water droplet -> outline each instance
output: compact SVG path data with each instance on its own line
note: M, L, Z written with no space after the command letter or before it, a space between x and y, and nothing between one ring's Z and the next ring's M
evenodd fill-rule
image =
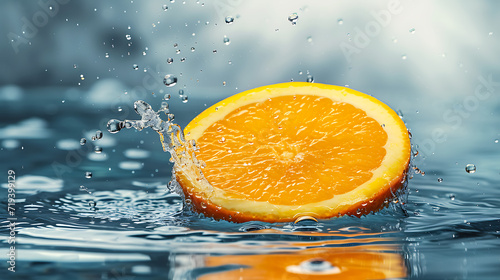
M188 96L187 95L183 95L181 98L181 100L183 103L187 103L188 101Z
M450 200L455 200L455 195L451 194L452 195L449 195Z
M113 120L108 121L107 126L107 130L111 133L116 133L120 131L123 127L124 126L123 122L120 121L116 119L111 119Z
M133 68L134 70L138 70L138 65L137 64L133 64Z
M221 137L221 140L220 138L218 142L220 143L224 143L226 141L225 137Z
M439 183L443 182L443 179L442 178L438 178L437 180Z
M96 202L94 201L90 201L89 204L90 207L95 207L96 206Z
M407 58L407 57L404 53L401 57L402 60L406 60Z
M225 36L224 35L223 42L225 45L229 45L230 43L230 39Z
M226 86L226 81L224 81L222 82L223 86Z
M200 204L201 208L206 209L207 208L207 204L205 202L201 202Z
M82 145L82 146L86 144L86 139L85 138L81 138L80 141L80 145Z
M298 224L302 225L303 224L309 224L314 223L316 225L318 223L317 219L311 216L299 216L294 222L294 224L298 225Z
M234 17L232 16L226 16L225 18L225 22L228 24L232 24L234 21Z
M195 47L191 47L191 52L195 52Z
M80 191L87 191L87 188L83 185L80 186Z
M105 58L109 58L109 53L105 53Z
M92 178L92 173L90 172L86 172L85 175L86 178Z
M297 13L293 13L288 16L288 20L293 24L291 25L296 25L298 19L298 15Z
M313 40L311 36L309 36L308 38L307 36L307 41L308 43L312 43Z
M499 139L495 139L494 142L495 143L499 143Z
M184 90L182 89L181 88L178 92L180 99L184 94Z
M337 21L338 25L343 25L343 19L338 19Z
M465 168L466 172L468 173L472 173L476 172L476 166L473 164L467 164Z
M168 59L167 57L167 62L168 64L172 64L173 62L173 58L169 57Z
M169 95L168 93L164 95L164 100L169 100L171 98L170 93Z
M165 76L163 81L166 86L169 87L175 86L177 82L177 77L174 76L170 74L169 74Z
M415 32L415 28L412 28L408 31L412 34L416 33Z
M167 5L163 5L162 8L165 12L166 11L168 10L168 6Z
M126 37L127 40L131 40L131 35L127 34Z
M306 82L313 83L314 81L314 79L312 75L307 75L307 77Z
M214 48L213 53L216 54L217 52L216 48L215 50Z
M102 147L98 146L95 146L94 148L94 152L97 153L102 153L102 149L103 151Z
M100 139L104 136L103 135L102 131L98 130L97 130L95 135L96 137L96 139Z
M180 62L185 62L186 58L184 57L180 59Z

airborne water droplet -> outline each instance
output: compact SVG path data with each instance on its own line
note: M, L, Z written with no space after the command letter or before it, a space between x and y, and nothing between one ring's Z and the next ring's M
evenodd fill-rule
M86 139L85 138L81 138L80 141L80 145L82 145L82 146L86 144Z
M95 135L96 137L96 139L100 139L104 136L103 135L102 131L98 130L97 130Z
M131 40L131 35L127 34L126 37L127 40Z
M168 64L172 64L173 62L173 58L169 57L168 59L167 57L167 62Z
M165 12L166 11L168 10L168 6L167 5L163 5L162 8Z
M296 25L297 19L298 21L298 17L297 13L293 13L288 16L288 20L293 24L291 25Z
M133 64L133 68L134 70L138 70L138 65L137 64Z
M415 32L415 28L412 28L408 31L412 34L416 33Z
M187 95L183 95L181 98L181 100L183 103L187 103L188 101L188 96Z
M177 82L177 77L174 76L170 74L169 74L165 76L163 81L166 86L169 87L175 86Z
M311 83L315 82L314 81L314 79L312 75L307 75L307 77L306 82Z
M102 153L102 149L103 151L102 147L98 146L95 146L94 149L95 153Z
M230 39L225 36L224 35L223 42L225 45L229 45L230 43Z
M476 166L473 164L467 164L465 168L466 172L468 173L472 173L476 172Z
M226 16L225 18L225 22L228 24L232 24L234 21L234 17L232 16Z
M86 172L85 175L86 178L92 178L92 173L90 172Z
M339 24L337 25L343 25L343 19L338 19L337 23Z
M443 180L442 178L438 178L437 180L440 184Z
M111 133L116 133L120 131L123 127L123 123L120 121L116 119L111 119L113 120L108 121L107 126L107 130Z

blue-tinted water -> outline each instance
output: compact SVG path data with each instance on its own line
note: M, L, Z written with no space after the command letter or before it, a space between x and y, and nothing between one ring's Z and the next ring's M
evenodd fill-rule
M201 1L11 1L0 2L0 162L0 240L0 279L258 279L323 277L327 279L347 279L357 271L368 278L451 279L497 279L500 274L500 142L500 92L498 2L490 1L393 1L249 1L227 0ZM125 130L115 135L105 131L109 119L137 119L132 103L140 98L158 110L165 94L171 94L170 109L182 127L205 108L230 95L255 87L294 80L344 85L374 96L403 114L418 153L413 162L423 172L414 172L409 184L405 208L395 207L360 218L349 217L296 224L231 223L204 218L184 209L181 197L167 192L172 167L155 131ZM8 213L9 170L15 174L15 212ZM167 73L178 77L176 86L166 87L162 82ZM91 141L97 130L104 132L102 139ZM477 167L473 174L464 170L469 163ZM178 90L183 90L189 101L184 104ZM101 153L94 152L96 146L103 148ZM15 264L15 272L8 271Z
M2 119L8 115L13 121L2 126L1 168L5 173L1 189L4 197L1 201L2 260L6 257L9 231L6 211L7 171L14 170L16 174L16 258L16 273L8 273L9 279L68 279L189 279L237 271L245 279L251 275L249 271L259 271L258 261L267 262L266 256L295 256L296 265L314 258L351 258L364 269L381 269L381 263L364 263L352 254L373 254L386 262L385 274L393 270L397 278L428 279L495 279L500 270L498 266L500 226L500 189L498 185L498 144L493 139L484 145L440 158L424 158L421 153L414 161L426 175L415 173L409 183L406 212L398 206L360 218L347 217L317 222L269 224L259 222L238 224L204 218L183 208L182 198L168 191L171 165L168 161L168 154L163 152L157 136L152 130L139 132L130 129L113 135L97 124L120 113L106 109L93 110L93 105L82 105L79 98L70 99L74 90L60 88L20 91L17 100L4 101L9 107L20 109L1 113ZM192 100L187 111L179 101L172 100L177 119L182 125L207 106L216 100ZM406 120L412 130L422 129L429 120L410 120ZM68 97L64 103L51 110L49 106L35 106L41 103L60 102L61 94ZM477 166L476 173L466 173L465 166L469 160ZM104 132L102 139L92 141L91 137L99 127ZM92 148L97 145L104 147L102 154L96 154ZM340 273L348 273L352 267L342 264ZM0 267L6 271L9 264L3 260ZM81 136L88 138L84 146L79 143ZM161 102L161 97L152 99L152 104ZM237 259L242 256L256 256L252 259ZM278 270L285 271L286 267L275 264ZM86 172L92 172L92 178L86 178ZM3 92L14 89L4 87ZM440 151L449 149L441 146ZM332 274L340 277L346 274Z

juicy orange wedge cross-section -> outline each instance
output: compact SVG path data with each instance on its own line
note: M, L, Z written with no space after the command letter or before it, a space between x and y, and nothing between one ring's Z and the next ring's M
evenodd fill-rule
M410 157L410 142L406 127L397 114L386 105L374 98L351 89L332 85L292 82L261 87L232 96L207 109L195 118L185 129L186 138L195 140L199 148L195 157L206 164L201 171L210 185L209 192L200 178L195 178L180 167L176 166L176 177L186 196L190 198L195 209L207 216L240 222L255 220L271 222L292 221L301 216L311 216L317 218L329 218L341 215L361 215L382 208L386 203L403 184Z

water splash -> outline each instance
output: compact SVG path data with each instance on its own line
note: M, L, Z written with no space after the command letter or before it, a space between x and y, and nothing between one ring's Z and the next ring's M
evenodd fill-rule
M181 128L178 124L174 123L175 115L171 114L168 108L168 103L164 101L161 107L158 111L154 111L150 105L144 101L139 100L134 103L134 108L137 114L141 116L141 120L125 120L121 121L114 118L107 123L107 128L110 133L116 133L125 128L129 129L134 128L139 131L147 128L151 128L159 134L163 150L170 153L170 162L174 163L172 180L175 181L175 174L182 170L182 174L187 177L190 181L198 181L204 188L202 191L206 197L210 197L213 190L213 188L203 175L201 169L202 163L196 159L195 152L197 148L195 141L191 140L187 141ZM160 118L160 113L164 113L167 117L166 121ZM185 191L191 193L192 189L186 187ZM180 188L178 192L181 193Z

